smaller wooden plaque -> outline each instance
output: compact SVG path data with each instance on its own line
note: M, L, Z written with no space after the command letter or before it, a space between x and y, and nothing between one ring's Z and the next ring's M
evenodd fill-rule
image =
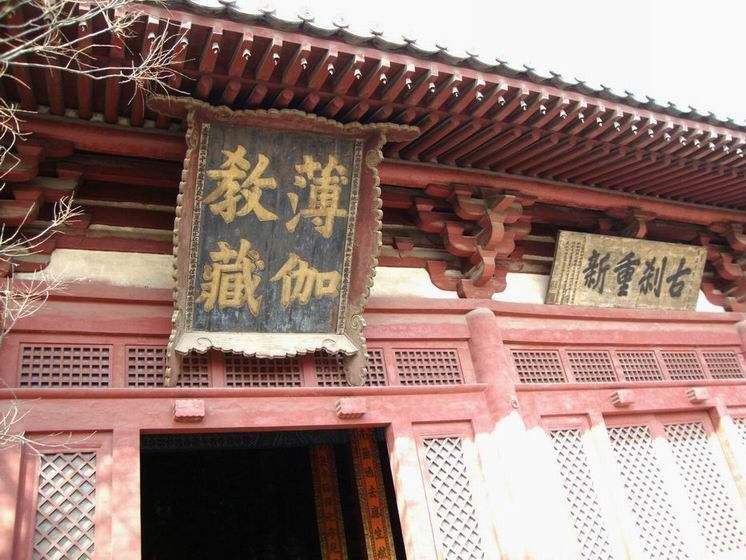
M635 239L562 231L558 235L546 303L554 304L607 307L693 310L696 306L706 257L705 249L700 247Z

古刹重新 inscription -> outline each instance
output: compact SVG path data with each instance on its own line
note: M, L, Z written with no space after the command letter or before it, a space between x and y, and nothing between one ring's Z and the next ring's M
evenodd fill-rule
M610 307L676 309L695 309L706 256L704 248L684 245L599 235L562 231L558 237L550 282L546 302L552 304L580 305Z

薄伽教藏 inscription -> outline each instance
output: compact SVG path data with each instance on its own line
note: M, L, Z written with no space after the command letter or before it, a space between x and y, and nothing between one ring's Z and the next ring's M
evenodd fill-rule
M194 330L216 332L300 333L343 333L345 301L341 299L346 261L354 235L363 140L302 132L233 126L206 122L202 128L203 157L199 164L196 204L201 207L195 217L200 232L188 301L191 326Z
M387 124L342 124L296 111L234 111L186 98L154 97L148 106L159 113L185 119L188 124L186 153L174 224L175 289L166 383L176 384L184 354L215 350L265 358L278 358L320 351L342 354L349 383L362 384L365 367L365 346L362 313L369 292L380 243L381 205L376 167L382 158L381 148L387 140L404 141L417 136L416 128Z
M558 237L546 303L610 307L676 309L695 309L706 257L705 250L700 247L608 236L562 231Z

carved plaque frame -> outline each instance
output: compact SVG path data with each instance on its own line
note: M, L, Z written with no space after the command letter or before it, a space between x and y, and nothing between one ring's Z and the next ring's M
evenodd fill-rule
M155 111L173 117L186 119L187 126L186 139L187 147L178 194L173 236L174 274L175 285L171 332L167 352L166 385L175 385L180 373L182 357L191 352L205 353L212 349L262 358L281 358L322 350L343 355L346 375L350 385L361 385L365 379L366 349L363 333L363 311L370 292L381 242L382 211L377 167L382 159L381 149L386 141L405 141L417 136L418 128L386 123L379 124L341 123L295 110L252 110L234 111L226 107L217 107L189 98L171 98L158 96L150 99L147 105ZM356 211L348 220L340 290L340 305L335 332L303 333L195 331L191 327L190 301L196 265L195 255L199 249L200 226L198 197L203 178L207 148L207 132L212 122L237 127L263 128L296 133L313 133L355 140L355 161L350 196Z

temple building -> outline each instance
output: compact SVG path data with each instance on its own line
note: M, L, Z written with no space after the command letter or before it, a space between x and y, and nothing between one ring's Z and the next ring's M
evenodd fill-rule
M327 27L306 13L285 20L270 10L250 12L229 1L170 1L146 5L122 47L97 53L96 65L146 54L155 35L173 28L178 49L168 95L133 96L132 85L32 66L2 78L2 96L25 109L17 165L5 175L0 210L4 231L31 236L51 220L56 202L71 196L81 212L31 254L16 253L0 270L14 284L53 280L60 286L39 309L17 321L0 345L0 410L25 443L0 448L0 559L523 560L690 560L746 558L746 163L746 126L673 106L439 48L430 51L408 37L395 42L376 29L363 36L341 20Z

